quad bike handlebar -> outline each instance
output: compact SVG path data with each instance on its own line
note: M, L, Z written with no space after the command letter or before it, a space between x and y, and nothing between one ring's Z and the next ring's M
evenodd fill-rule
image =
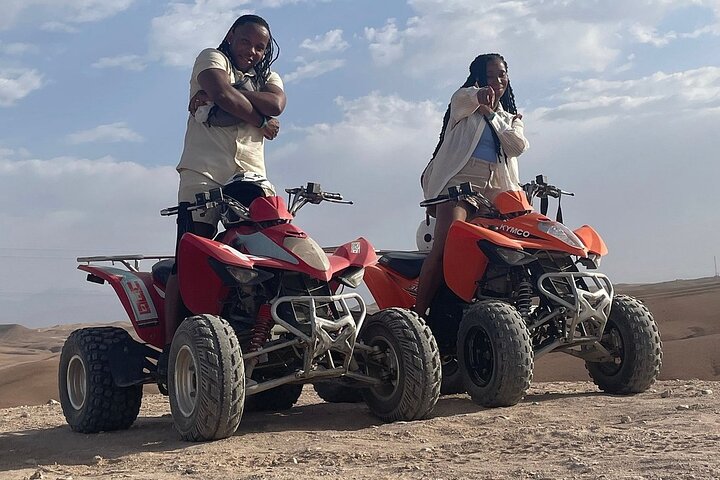
M559 199L563 195L570 196L574 196L574 193L562 190L558 187L551 185L547 183L547 177L543 175L537 175L534 181L521 185L528 199L532 203L532 198L536 197L541 199L546 199L550 197Z
M449 187L447 194L442 194L435 198L424 201L420 203L420 207L427 207L440 204L451 200L454 201L474 199L474 203L478 202L488 209L491 216L495 216L499 215L499 212L492 202L480 192L476 190L476 187L470 182L466 182L457 186Z
M231 196L224 195L221 188L215 188L208 191L196 194L196 201L183 206L187 212L198 211L204 212L215 207L223 206L231 210L243 220L252 221L250 214L249 207L241 203ZM324 201L345 204L353 204L353 202L344 200L341 193L323 192L319 183L308 182L306 186L298 187L284 190L289 194L288 203L288 210L294 216L300 208L309 203L318 204ZM178 215L182 206L178 205L163 209L159 212L163 216Z
M308 182L306 186L298 187L284 190L288 193L289 212L294 216L298 210L308 203L314 204L318 204L323 201L327 201L332 203L353 204L353 202L344 200L342 195L339 193L327 192L323 192L319 183Z
M503 216L500 212L490 200L477 190L475 186L470 182L466 182L462 184L448 188L448 193L440 195L438 197L420 202L420 207L426 207L443 203L450 200L471 200L471 203L479 203L486 208L486 212L481 214L481 216L497 218ZM557 198L559 202L562 196L574 196L574 193L565 191L556 186L547 183L547 177L543 175L537 175L534 180L521 186L531 206L534 197L540 198L540 210L543 215L547 214L548 206L548 198ZM557 220L562 223L562 211L559 203L558 205Z

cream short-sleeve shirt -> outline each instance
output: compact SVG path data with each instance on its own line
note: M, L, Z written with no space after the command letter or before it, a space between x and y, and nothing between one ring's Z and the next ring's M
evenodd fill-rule
M200 174L219 184L223 184L236 173L248 171L266 176L263 147L264 138L259 128L244 122L239 125L224 127L210 126L198 122L189 114L188 119L183 152L177 170L191 170ZM246 74L234 68L227 57L217 49L209 48L201 52L194 63L190 84L190 99L202 88L198 81L198 75L203 71L213 68L224 70L228 74L231 85L241 81L245 75L253 75L254 71ZM277 73L271 72L266 82L282 89L284 84Z

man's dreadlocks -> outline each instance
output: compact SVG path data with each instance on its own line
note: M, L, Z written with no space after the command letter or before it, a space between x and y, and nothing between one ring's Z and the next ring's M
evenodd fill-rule
M259 81L259 87L263 88L270 74L270 67L279 56L279 47L270 30L269 24L262 17L255 15L250 14L240 16L232 25L229 32L234 31L238 26L250 23L259 25L267 29L269 36L269 41L262 58L258 64L253 67ZM230 45L225 37L217 49L227 56L234 67L238 68L230 49Z

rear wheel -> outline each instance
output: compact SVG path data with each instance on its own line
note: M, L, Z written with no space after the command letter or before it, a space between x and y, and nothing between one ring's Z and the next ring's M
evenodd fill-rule
M595 384L602 390L609 393L624 394L640 393L645 391L656 381L662 362L662 347L658 329L651 313L638 299L624 295L618 295L613 298L611 312L600 343L606 349L616 358L616 362L586 362L586 367Z
M245 379L242 355L236 336L227 321L213 315L201 315L188 318L181 323L173 339L169 356L168 386L172 416L176 427L182 439L190 441L205 441L226 438L235 432L242 416L245 396Z
M525 394L532 380L533 368L533 352L529 332L520 315L515 308L504 302L492 300L479 302L467 309L459 328L457 349L459 366L467 392L477 404L487 407L511 406L517 404Z
M382 384L362 389L362 395L373 414L386 421L409 420L421 419L427 417L434 407L439 397L441 378L441 366L438 348L430 329L415 313L399 308L389 308L376 313L367 318L359 335L360 341L374 350L370 353L363 351L361 362L367 375L381 379Z
M60 358L58 381L61 405L65 417L72 430L83 433L128 429L138 416L142 395L142 385L120 387L115 384L110 367L110 350L117 348L122 349L134 341L124 329L113 327L98 327L74 330L64 344Z

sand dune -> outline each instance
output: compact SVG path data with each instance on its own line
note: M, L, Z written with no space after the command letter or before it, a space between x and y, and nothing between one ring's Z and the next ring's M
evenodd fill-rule
M664 359L660 379L687 379L720 380L720 278L693 279L642 285L616 285L617 292L633 295L642 300L653 313L659 326L663 343ZM57 368L60 350L65 339L72 331L82 325L61 325L38 329L31 329L18 325L0 325L0 408L22 405L44 404L51 398L57 398ZM562 354L552 354L536 360L535 381L575 381L588 379L582 360ZM130 329L129 323L117 321L114 325Z

